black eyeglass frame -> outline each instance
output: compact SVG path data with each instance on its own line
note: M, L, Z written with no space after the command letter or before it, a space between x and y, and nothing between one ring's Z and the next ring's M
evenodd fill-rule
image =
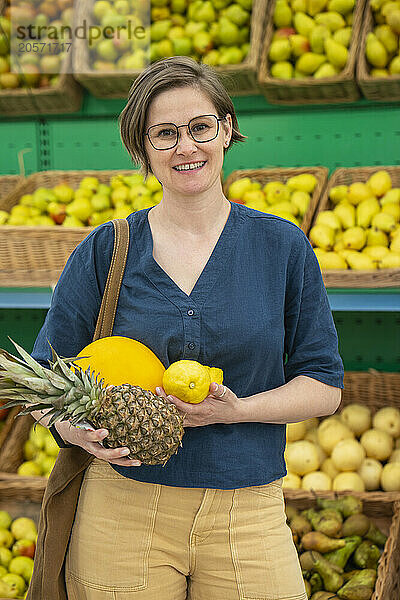
M226 121L226 114L224 117L220 118L213 114L207 114L205 115L200 115L193 118L186 124L178 126L173 123L162 123L154 125L149 127L145 135L148 139L153 148L159 151L163 151L172 149L178 144L179 138L179 129L183 127L187 127L189 134L196 143L207 143L213 140L218 136L219 132L220 125L220 121ZM190 128L190 123L196 119L209 116L215 117L217 121L217 130L215 136L208 140L200 141L196 140L193 135ZM149 133L152 128L166 125L171 125L177 129L178 133L176 141L174 145L170 147L161 149L154 146L150 138Z

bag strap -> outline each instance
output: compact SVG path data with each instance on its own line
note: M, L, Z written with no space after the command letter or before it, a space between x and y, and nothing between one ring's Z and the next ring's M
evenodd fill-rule
M113 219L112 221L114 228L114 248L107 279L94 334L93 341L103 337L111 336L112 334L121 283L123 278L127 257L129 245L129 225L126 219Z

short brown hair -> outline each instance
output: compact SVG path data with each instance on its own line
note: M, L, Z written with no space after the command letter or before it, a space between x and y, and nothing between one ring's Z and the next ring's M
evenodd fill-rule
M151 102L157 95L166 90L183 87L194 87L207 95L214 105L219 117L224 117L227 113L231 114L233 130L231 139L228 147L224 149L224 153L236 142L245 141L246 137L240 133L237 118L232 101L217 74L210 66L200 63L186 56L176 56L157 61L146 68L133 83L130 90L127 102L118 119L121 138L133 161L141 165L143 174L147 177L151 170L145 147L144 139L146 131L147 112Z

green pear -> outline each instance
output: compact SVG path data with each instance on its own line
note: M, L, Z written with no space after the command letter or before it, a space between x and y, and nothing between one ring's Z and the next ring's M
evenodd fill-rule
M16 592L16 596L10 595L9 598L16 598L20 597L24 594L26 587L25 581L20 575L12 573L8 573L2 577L2 582L6 583L10 587L11 593Z
M171 20L162 20L152 23L150 30L151 41L157 42L160 41L168 35L168 32L172 25Z
M174 25L170 28L168 32L167 37L172 40L182 38L185 36L185 31L183 27Z
M239 43L242 44L248 43L250 39L250 28L248 27L241 27L239 31Z
M307 8L306 12L312 17L322 12L325 8L328 0L307 0Z
M311 31L309 36L310 44L312 52L324 55L325 51L324 40L331 36L331 32L330 32L329 28L324 25L316 25Z
M325 25L329 28L332 33L341 28L346 26L346 23L343 17L340 13L332 11L321 13L315 16L315 20L316 24L320 24Z
M310 35L313 28L315 27L316 23L313 18L302 12L296 12L293 18L293 23L296 30L299 34L309 38Z
M274 23L277 28L289 27L292 23L292 11L289 5L286 0L276 0L274 11L273 18Z
M347 62L348 58L348 51L346 47L341 44L337 42L332 38L327 38L324 42L325 49L327 57L330 63L339 69L343 69Z
M243 58L243 54L241 49L237 47L231 47L220 53L219 65L238 64L242 62Z
M386 19L387 23L396 34L400 34L400 9L399 4L397 8L391 11L387 14L387 15Z
M170 7L172 12L175 13L183 14L186 12L188 3L187 0L171 0L170 3Z
M354 226L349 228L344 231L342 239L345 248L352 250L361 250L365 246L366 242L366 232L362 227L358 226Z
M325 55L318 54L311 52L306 52L298 58L295 65L296 69L302 73L306 75L311 75L327 60Z
M238 27L228 19L225 17L220 17L219 22L219 34L218 32L219 39L222 45L232 46L237 44L240 36Z
M335 31L332 37L337 42L348 48L350 44L352 36L352 27L349 26Z
M18 575L24 579L26 583L29 583L32 576L34 563L33 559L27 556L17 556L11 560L9 566L9 572Z
M392 75L399 75L400 73L400 54L392 59L389 65L389 73Z
M336 76L339 72L338 68L331 64L332 63L327 62L327 63L322 64L315 72L313 76L315 79L319 79Z
M291 7L293 12L296 13L298 12L305 13L307 12L307 0L292 0L291 3Z
M285 61L290 58L291 54L291 45L289 39L278 39L272 42L269 50L268 57L272 62Z
M10 515L7 511L1 510L0 511L0 528L7 529L9 528L12 522L12 519Z
M313 244L313 245L323 249L324 250L330 250L333 248L335 237L335 230L330 227L326 225L314 225L311 229L309 233L309 238Z
M382 68L386 66L388 62L388 56L387 51L385 47L382 42L378 40L377 36L373 32L368 32L366 39L366 57L369 63L373 66L378 68Z
M371 198L364 200L357 205L356 210L356 224L361 227L368 228L374 215L380 212L381 207L378 201L375 197L371 197Z
M1 578L0 581L0 597L6 599L22 597L18 594L18 590L14 587L14 588L8 583Z
M194 50L199 54L203 55L210 51L213 47L213 43L211 37L209 33L205 31L197 32L193 37L192 42Z
M92 10L93 13L95 17L99 20L107 13L111 11L112 11L112 6L110 2L106 0L97 0L94 4Z
M239 5L243 8L248 11L250 11L252 7L252 4L253 0L236 0ZM213 0L215 4L221 0ZM227 0L225 4L229 4L229 0Z
M245 10L238 4L234 3L229 6L224 12L224 16L225 16L232 22L238 26L241 27L248 24L250 20L250 16L249 12Z
M183 38L173 39L172 43L174 51L174 54L180 56L187 56L191 54L193 50L192 40L188 37L181 37Z
M10 562L13 556L12 551L8 548L4 546L0 546L0 566L4 567L7 569Z
M4 528L0 528L0 547L10 548L14 542L14 537L13 533L9 530Z
M271 67L270 72L271 76L275 78L289 80L293 78L293 66L290 62L286 61L281 61L274 63Z
M382 24L375 27L373 32L376 36L378 40L382 43L389 54L395 53L398 48L398 36L394 32L388 24Z
M37 528L35 523L32 519L25 517L20 517L13 520L10 530L16 540L21 539L26 539L36 541L37 532Z
M353 10L355 5L355 0L329 0L328 7L328 11L336 12L344 16Z
M70 227L74 228L77 227L85 227L85 223L80 220L76 217L67 215L61 226L69 228Z
M211 23L216 20L216 14L212 2L209 0L204 1L200 3L198 8L194 11L193 20L196 22L202 22Z

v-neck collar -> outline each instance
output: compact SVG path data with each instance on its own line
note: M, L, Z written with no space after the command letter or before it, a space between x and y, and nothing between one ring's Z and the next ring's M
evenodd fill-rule
M239 214L237 203L230 202L231 208L224 226L209 258L189 295L180 288L176 283L157 262L153 256L153 239L148 216L151 207L143 211L143 247L139 251L144 273L159 290L172 301L178 305L193 303L198 307L203 304L211 289L228 265L228 259L234 246L239 230L237 226L238 222L243 216Z

